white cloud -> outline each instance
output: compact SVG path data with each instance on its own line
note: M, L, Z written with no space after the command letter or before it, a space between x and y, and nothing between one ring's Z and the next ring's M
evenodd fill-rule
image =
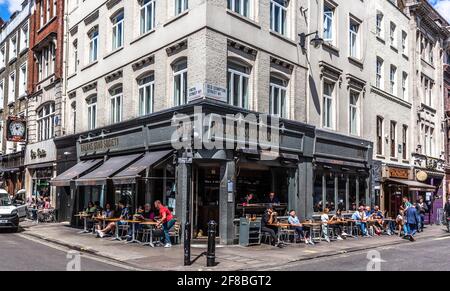
M434 7L449 23L450 21L450 0L441 0L437 2Z
M0 0L0 5L4 4L5 5L7 6L10 13L12 13L16 11L21 9L21 5L23 1L24 0Z

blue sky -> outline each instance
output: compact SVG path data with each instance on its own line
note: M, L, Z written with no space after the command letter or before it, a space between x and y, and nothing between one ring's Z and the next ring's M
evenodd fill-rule
M0 17L4 19L4 20L8 20L11 13L12 12L19 8L21 3L24 0L0 0ZM450 0L428 0L441 14L442 15L450 22ZM351 0L349 1L353 1L355 0Z

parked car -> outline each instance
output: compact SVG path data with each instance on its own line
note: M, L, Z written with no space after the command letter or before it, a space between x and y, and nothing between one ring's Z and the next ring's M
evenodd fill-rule
M26 205L23 201L12 199L6 190L0 188L0 229L11 229L16 232L18 230L20 221L26 218Z

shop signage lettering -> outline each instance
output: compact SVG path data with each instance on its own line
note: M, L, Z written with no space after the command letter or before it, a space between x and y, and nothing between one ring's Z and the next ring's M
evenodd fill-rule
M36 150L32 150L31 149L30 154L32 160L39 158L44 158L48 155L47 154L46 150L42 149L38 149L35 151Z
M111 139L106 139L87 143L79 145L82 152L107 151L105 150L107 150L118 147L119 145L119 138L109 138Z
M209 84L205 83L207 84L197 84L190 88L189 87L188 94L188 102L203 98L209 98L220 101L225 102L227 102L227 90L226 88Z
M409 177L409 170L407 169L394 168L390 168L389 171L389 175L391 178L395 178L408 179Z

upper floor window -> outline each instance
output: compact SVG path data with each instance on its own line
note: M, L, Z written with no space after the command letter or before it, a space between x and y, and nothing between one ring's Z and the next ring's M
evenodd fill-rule
M323 88L322 121L322 127L330 129L334 129L334 116L335 118L334 106L335 84L330 82L324 82L323 84Z
M360 108L359 95L356 91L351 91L350 93L349 106L349 124L350 134L355 135L359 135L360 129Z
M408 36L406 32L404 31L402 31L402 53L405 55L409 54L408 53Z
M98 28L95 28L89 35L89 63L91 63L97 61L98 57L98 41L99 35Z
M116 88L111 91L111 97L110 102L111 106L110 111L111 109L110 119L111 123L117 123L122 121L122 110L123 104L122 100L123 94L123 89L120 85L120 87Z
M29 27L28 22L22 26L20 32L20 49L23 50L27 48L28 48L29 44Z
M393 95L397 96L397 69L395 66L391 65L390 70L390 93Z
M382 13L378 11L376 17L376 35L379 37L383 38L384 23L383 18L384 20L384 15Z
M232 105L246 109L249 109L249 99L248 101L249 93L249 86L250 68L247 66L232 62L228 63L228 73L227 77L228 83L228 103Z
M287 96L286 98L287 92L287 81L275 77L271 77L270 82L270 98L269 111L271 115L275 115L283 118L287 118L287 106L286 102Z
M14 71L13 73L11 73L9 77L8 92L8 104L13 103L15 100L16 79L16 75Z
M334 44L335 44L335 10L336 8L326 1L324 4L323 19L323 37L324 41Z
M41 141L53 138L54 137L55 129L54 130L55 125L54 121L55 113L55 105L54 103L50 103L43 106L38 110L37 115L37 121L38 131L37 133L38 141Z
M396 29L396 24L392 22L390 24L390 40L391 44L395 49L397 46Z
M112 30L112 49L114 50L122 47L124 42L124 13L123 11L119 13L112 19L112 25L113 23Z
M153 113L154 111L154 94L155 90L154 81L154 75L150 75L150 76L145 77L138 80L139 100L139 113L141 116Z
M433 105L432 95L433 89L433 82L427 78L423 78L424 94L424 101L425 105L432 107Z
M359 34L360 27L360 23L355 20L351 18L350 20L349 33L349 52L351 57L359 59L361 57L360 40L360 32Z
M5 67L6 61L6 47L3 43L3 46L0 47L0 68L1 68Z
M20 67L19 84L19 97L24 95L26 94L27 76L27 64L26 62Z
M383 74L383 66L384 62L381 58L377 57L376 66L376 87L380 89L384 89Z
M428 57L430 64L434 65L434 44L433 42L429 42L428 55Z
M250 17L250 0L227 0L227 8L231 10L246 17Z
M180 14L188 9L188 0L174 0L175 2L175 15L179 15Z
M78 68L78 42L76 39L72 44L72 54L71 54L72 59L70 63L71 71L71 73L76 73Z
M391 121L390 126L390 146L391 144L390 151L390 155L391 157L395 157L397 156L396 145L396 138L397 134L396 130L397 124L395 121Z
M141 3L140 12L140 34L144 34L154 29L155 25L155 0L141 0L140 3Z
M86 100L87 104L88 112L88 130L92 130L96 128L97 126L97 96L92 96Z
M46 47L43 48L39 53L38 57L39 77L39 81L40 81L48 77L54 73L54 64L55 52L53 43L50 43L50 45Z
M403 72L402 77L402 88L403 98L404 100L408 100L409 96L408 95L408 88L409 84L408 79L408 74L405 72Z
M407 125L403 125L402 130L402 156L403 160L407 160L408 158L407 149L408 151L408 145L407 147L408 139L408 127Z
M288 0L271 0L270 3L270 14L271 12L270 18L271 30L286 36L287 32L287 12Z
M184 59L180 61L179 61L172 66L173 67L173 71L174 97L174 106L178 106L183 105L187 103L187 61L188 60Z
M0 109L3 109L4 107L4 81L2 80L0 80Z
M17 57L18 44L17 35L17 34L12 37L11 36L9 47L9 59L10 61L15 58Z

